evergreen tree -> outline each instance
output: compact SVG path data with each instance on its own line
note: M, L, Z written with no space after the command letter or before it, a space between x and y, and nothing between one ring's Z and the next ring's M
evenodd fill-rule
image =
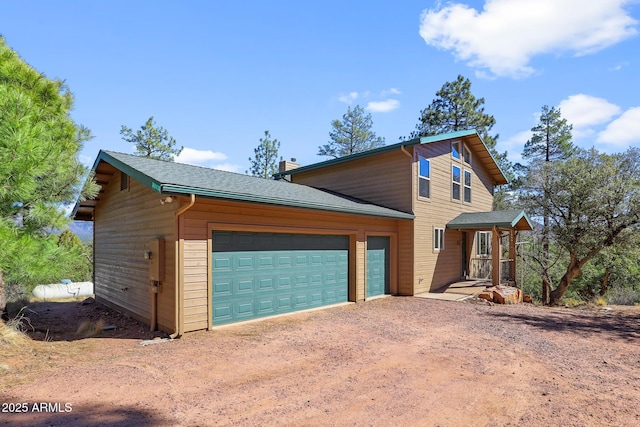
M384 138L376 136L372 129L373 124L371 114L365 114L363 107L357 106L352 110L349 106L347 112L343 115L342 120L333 120L331 124L332 130L329 135L331 140L326 144L319 147L318 155L323 156L329 156L335 158L346 156L352 154L361 152L384 146Z
M278 172L278 154L280 146L280 142L276 139L272 139L268 130L266 130L264 138L259 139L260 143L257 148L254 149L254 158L248 158L251 163L250 171L251 175L266 178L270 178L274 174Z
M125 141L135 144L136 148L136 155L159 160L174 161L174 156L178 156L184 147L176 148L176 140L168 134L168 131L162 127L158 127L152 115L141 128L134 133L132 129L122 125L120 133Z
M526 142L522 155L523 159L529 160L530 166L525 166L523 170L528 171L534 164L542 162L564 161L577 151L572 142L571 125L561 117L561 112L559 108L545 106L542 109L538 124L531 129L533 133L531 139ZM543 217L543 227L541 237L542 252L538 260L541 268L542 288L542 301L545 305L549 300L552 285L549 271L550 267L549 244L550 222L550 208L548 204L551 196L546 192L546 185L539 189L539 196L543 202L537 206L542 208L535 212ZM530 177L527 181L534 182Z
M471 91L471 81L459 74L454 82L447 82L436 93L436 97L426 109L422 110L415 131L411 133L410 138L416 138L458 131L475 129L484 142L493 157L510 182L514 177L513 166L507 157L507 152L499 153L496 149L497 134L491 136L490 132L495 124L495 118L484 111L485 98L476 98ZM502 187L494 195L494 209L505 209L510 207L507 198L508 190Z
M0 226L0 236L8 240L0 242L0 313L5 308L3 272L11 270L10 260L20 248L12 243L23 235L34 240L46 234L49 228L63 228L68 221L62 206L75 202L78 196L83 200L96 194L99 188L91 176L82 184L82 178L87 175L87 168L78 161L77 156L84 142L91 137L89 130L73 122L70 115L73 105L73 96L63 81L50 79L30 66L14 51L7 46L5 40L0 37Z

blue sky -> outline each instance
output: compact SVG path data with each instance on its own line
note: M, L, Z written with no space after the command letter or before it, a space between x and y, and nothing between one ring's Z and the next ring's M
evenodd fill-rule
M265 129L281 142L280 154L286 158L294 157L303 165L327 159L316 155L320 145L327 143L331 120L341 118L349 106L362 105L372 114L374 131L390 144L414 130L420 111L431 103L437 90L460 74L471 79L473 95L485 98L485 111L495 117L499 151L508 151L512 160L517 160L543 105L561 106L564 117L574 125L574 140L578 145L615 153L640 144L640 2L619 0L509 0L441 2L408 0L382 1L69 1L0 1L0 34L28 63L51 78L64 78L76 97L73 119L89 128L95 137L82 150L81 160L90 166L100 149L132 153L135 148L120 138L121 124L137 130L150 115L186 148L179 161L244 173Z

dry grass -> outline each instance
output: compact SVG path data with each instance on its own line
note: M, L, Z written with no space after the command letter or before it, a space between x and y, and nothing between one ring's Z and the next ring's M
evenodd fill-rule
M99 320L94 322L90 321L84 321L80 323L76 332L77 336L85 338L93 337L97 336L101 334L105 323L101 320Z

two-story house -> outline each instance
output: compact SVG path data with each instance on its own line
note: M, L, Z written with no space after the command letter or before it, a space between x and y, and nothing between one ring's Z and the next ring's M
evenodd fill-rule
M94 285L97 299L144 322L177 335L192 330L209 329L217 325L341 303L362 301L387 294L412 295L440 288L450 282L470 277L489 277L500 280L500 235L510 235L511 255L515 246L514 232L531 228L524 212L491 212L494 188L507 180L475 131L464 131L403 142L362 153L290 170L283 170L272 180L101 150L92 170L102 189L96 200L78 202L73 213L75 219L94 221ZM513 276L514 262L504 269Z

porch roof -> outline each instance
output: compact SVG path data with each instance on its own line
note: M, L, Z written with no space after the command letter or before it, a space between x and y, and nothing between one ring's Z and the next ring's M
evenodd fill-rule
M485 230L489 230L496 226L503 229L511 229L527 231L533 230L533 227L529 219L523 210L509 210L505 211L477 212L462 213L448 223L446 227L452 229Z

